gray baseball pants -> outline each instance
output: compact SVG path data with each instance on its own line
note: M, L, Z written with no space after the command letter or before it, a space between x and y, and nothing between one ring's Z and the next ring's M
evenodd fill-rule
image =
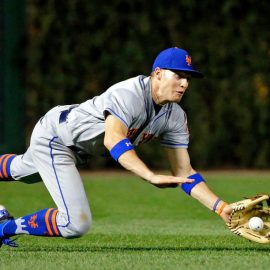
M73 152L67 146L71 141L65 122L59 123L60 112L70 107L68 106L58 106L49 111L44 117L39 120L34 129L32 134L29 149L22 155L16 156L11 164L11 171L12 177L16 180L21 178L38 172L55 203L59 211L56 219L57 225L63 237L74 237L79 236L87 232L91 225L92 221L91 212L80 175L76 167L76 158Z

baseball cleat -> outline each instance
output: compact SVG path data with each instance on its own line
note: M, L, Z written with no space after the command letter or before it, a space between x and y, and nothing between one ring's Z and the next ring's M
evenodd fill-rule
M9 220L14 219L10 214L4 207L0 205L0 248L3 244L6 245L7 245L11 247L16 247L18 246L15 241L16 239L11 240L11 239L3 234L3 230L5 226L8 222Z

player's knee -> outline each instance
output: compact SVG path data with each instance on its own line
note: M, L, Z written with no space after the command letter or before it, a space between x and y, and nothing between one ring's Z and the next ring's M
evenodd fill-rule
M83 235L88 232L91 227L92 223L92 221L91 214L88 215L84 214L75 222L76 221L71 221L67 227L66 226L65 233L62 235L67 238L79 237Z
M71 224L71 226L69 226L69 236L68 234L67 238L78 237L79 237L85 234L86 233L87 233L91 226L91 222L89 221L90 222L86 222L79 224Z

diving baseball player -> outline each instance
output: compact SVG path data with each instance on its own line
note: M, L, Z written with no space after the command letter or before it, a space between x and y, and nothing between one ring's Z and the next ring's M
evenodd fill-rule
M191 77L202 77L203 75L192 67L191 58L187 51L174 47L162 51L155 59L150 76L138 76L115 84L102 94L80 104L55 107L38 121L33 131L29 148L23 155L8 154L0 156L0 180L16 180L38 172L56 205L58 209L50 208L17 218L13 218L6 209L0 210L0 245L17 246L11 236L22 234L57 237L78 237L87 232L91 225L91 212L80 175L76 167L77 162L86 156L105 156L109 154L126 169L134 173L150 183L160 188L181 186L184 192L221 216L226 223L232 208L214 194L207 186L203 176L192 168L188 152L189 135L186 115L178 104L186 91ZM146 143L154 138L159 138L161 146L165 148L171 166L172 176L155 174L137 155L135 150L138 145Z

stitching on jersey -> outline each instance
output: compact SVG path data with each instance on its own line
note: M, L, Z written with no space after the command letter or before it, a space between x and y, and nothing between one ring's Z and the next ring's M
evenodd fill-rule
M140 76L139 81L140 84L142 89L143 89L144 93L143 92L143 97L145 106L146 118L145 122L148 121L149 117L148 109L147 104L147 97L145 91L146 93L146 88L145 84L143 80L143 78L144 77ZM150 94L151 96L151 93Z
M150 123L150 132L151 132L153 128L152 127L157 120L161 117L167 113L167 111L164 112L160 115L158 117L154 118L152 122L150 121L149 125Z
M125 120L111 109L109 108L105 109L117 117L128 127L128 125Z
M165 142L160 144L163 146L167 146L165 145L174 146L188 146L188 144L181 144L167 143Z

